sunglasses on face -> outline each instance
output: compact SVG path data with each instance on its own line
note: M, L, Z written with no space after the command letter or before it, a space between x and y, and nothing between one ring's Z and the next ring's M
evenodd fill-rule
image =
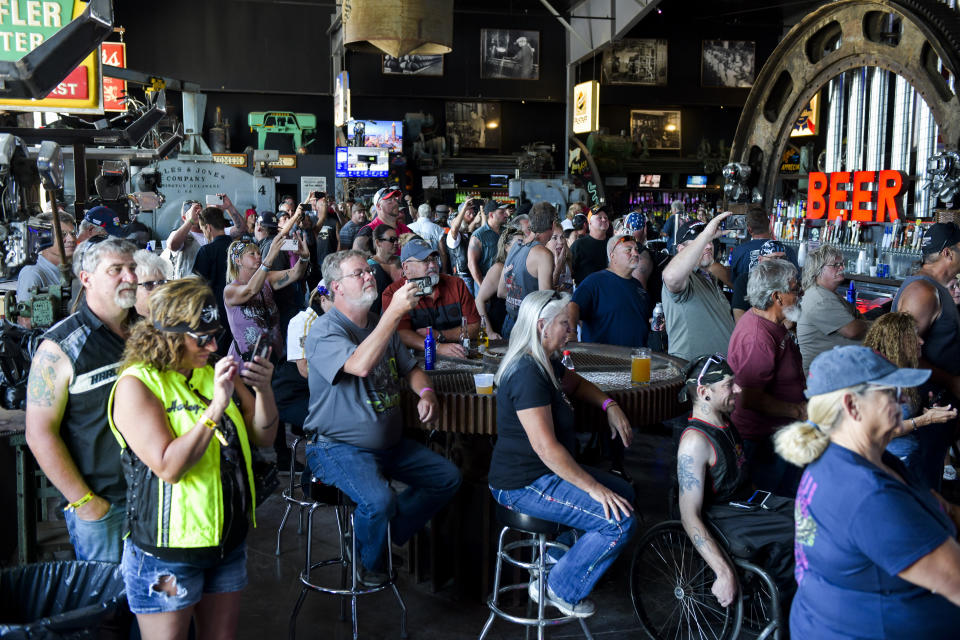
M210 333L199 334L187 331L186 334L195 340L198 347L200 348L204 348L217 338L221 331Z
M380 239L381 242L395 243L398 241L398 237L385 237Z
M147 292L152 292L155 288L168 282L168 279L161 279L152 281L139 282L138 285L144 288Z

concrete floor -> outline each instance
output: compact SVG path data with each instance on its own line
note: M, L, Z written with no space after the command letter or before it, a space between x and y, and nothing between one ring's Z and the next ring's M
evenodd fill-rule
M298 576L304 560L305 536L298 536L295 511L286 524L280 557L274 554L277 527L284 511L278 492L257 511L258 528L251 530L248 540L248 571L250 583L243 596L239 635L241 639L281 638L287 634L289 617L300 591ZM399 589L408 609L407 628L410 637L416 640L477 638L489 613L481 597L468 596L449 582L434 593L429 579L416 584L408 571L403 567L399 572ZM640 489L638 500L644 519L638 536L649 526L666 518L672 444L665 430L662 434L639 434L627 455L626 467ZM643 638L644 634L637 621L630 599L628 569L633 548L631 544L600 582L592 595L598 606L598 612L586 622L595 638ZM339 621L339 599L333 596L311 592L307 596L296 625L297 637L303 639L344 639L352 637L349 618L344 622ZM358 598L359 630L361 638L399 638L399 608L391 591L387 591ZM317 511L314 529L314 558L319 559L335 556L338 544L334 517L331 509ZM498 619L487 637L494 639L523 637L523 628ZM580 626L574 623L553 629L550 638L583 638ZM339 572L326 570L330 580L338 580ZM516 611L522 615L521 604Z

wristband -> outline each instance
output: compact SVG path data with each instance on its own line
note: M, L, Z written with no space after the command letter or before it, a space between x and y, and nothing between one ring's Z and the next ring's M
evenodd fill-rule
M915 419L913 418L911 419L913 427L913 431L915 431L917 429L917 425Z
M76 501L69 504L62 510L66 511L74 511L80 507L91 501L94 495L93 491L91 489L82 497Z
M270 270L270 269L267 265L263 264L261 264L259 268L261 270L268 273Z
M419 393L419 397L422 398L424 393L425 394L428 390L429 391L433 392L434 390L432 388L428 387L423 387Z
M208 417L201 415L204 419L202 424L213 432L217 439L221 444L223 446L228 446L228 442L224 434L218 427L217 423Z
M602 409L605 413L611 405L617 405L616 401L615 400L611 398L607 398L602 404Z
M306 258L302 256L299 256L298 261L299 262L308 262L310 258Z

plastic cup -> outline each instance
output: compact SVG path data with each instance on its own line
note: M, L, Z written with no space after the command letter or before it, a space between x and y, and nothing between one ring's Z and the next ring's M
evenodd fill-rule
M640 348L633 351L631 355L631 382L635 384L648 384L650 381L651 359L651 351L647 348Z
M494 374L490 373L478 373L473 375L477 394L482 395L491 395L493 392Z

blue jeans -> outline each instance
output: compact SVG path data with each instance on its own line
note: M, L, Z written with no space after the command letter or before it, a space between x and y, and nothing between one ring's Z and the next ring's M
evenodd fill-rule
M111 504L106 514L98 520L89 521L78 518L73 510L69 510L64 513L70 541L75 551L76 560L108 562L118 564L121 560L125 515L125 504Z
M306 462L313 475L326 484L334 485L349 496L357 505L354 516L355 534L362 566L370 570L379 570L385 566L386 535L389 522L393 543L403 544L419 530L454 496L461 482L460 472L450 461L411 440L403 439L396 445L384 450L365 449L338 442L320 441L306 445ZM390 487L387 478L402 482L408 487L397 495Z
M581 489L551 473L542 476L529 485L520 489L506 490L491 488L494 499L503 506L534 517L563 524L583 532L579 539L559 560L550 572L548 583L558 597L570 603L578 603L590 593L596 583L616 558L635 532L637 519L632 515L618 521L604 518L603 506ZM582 468L604 485L632 502L635 494L630 484L608 473L587 467Z
M167 561L146 553L129 540L124 543L122 570L128 602L132 612L136 614L150 614L176 611L188 608L198 603L205 594L229 593L242 590L248 583L246 565L247 555L245 541L227 555L217 564L209 568L201 568L187 563ZM175 595L168 595L155 587L162 576L174 576Z

